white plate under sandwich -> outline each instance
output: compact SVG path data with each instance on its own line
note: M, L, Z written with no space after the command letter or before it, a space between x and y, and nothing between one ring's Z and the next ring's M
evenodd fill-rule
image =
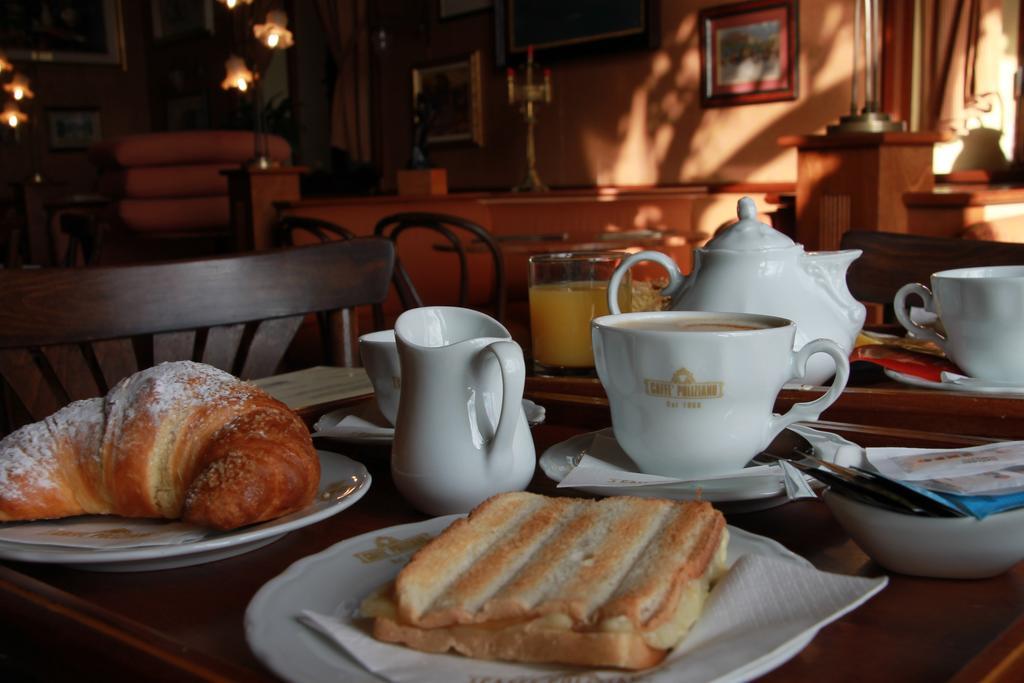
M362 599L395 576L414 551L460 516L452 515L380 530L345 540L319 553L300 560L260 589L248 606L245 617L246 638L255 655L278 676L295 683L357 682L381 680L324 637L299 623L298 617L304 609L343 618L355 613ZM728 670L718 672L721 681L747 680L779 666L800 651L816 634L811 630L750 661L733 662ZM729 526L730 537L728 559L730 567L739 557L749 553L768 556L810 567L810 563L772 540ZM522 664L524 676L550 675L559 671L558 667ZM432 658L456 656L420 653L423 667L430 667ZM684 659L672 666L685 667Z

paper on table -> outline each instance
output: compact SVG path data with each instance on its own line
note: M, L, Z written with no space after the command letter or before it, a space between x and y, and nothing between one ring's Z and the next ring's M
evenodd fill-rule
M313 405L372 394L373 389L365 369L321 366L316 366L302 370L272 376L253 381L259 386L293 410L297 410Z
M38 521L0 525L0 541L25 544L104 549L131 548L143 546L173 545L197 541L206 537L212 532L207 529L176 521L95 516L46 521Z
M328 437L335 436L353 438L357 437L380 438L394 438L394 429L391 425L382 426L357 415L347 415L335 424L321 426L319 422L315 427L314 435Z
M558 483L558 487L590 488L609 487L619 488L634 486L659 486L688 483L696 483L726 479L757 478L768 475L779 476L779 470L773 466L761 465L750 467L724 474L704 476L698 479L685 479L646 474L585 453L577 465Z
M356 439L391 439L394 435L394 429L383 416L375 402L370 402L357 408L355 412L345 412L344 409L323 415L314 425L314 436ZM545 408L528 399L523 399L522 404L525 417L530 425L534 426L544 421L546 412Z
M619 681L641 678L646 681L689 683L720 679L743 680L745 674L762 672L789 659L779 653L862 604L887 584L887 577L867 578L829 574L801 562L750 554L742 556L714 589L698 622L681 644L659 666L641 672L568 670L564 667L533 665L470 659L455 655L431 655L375 640L368 634L369 621L358 617L358 605L346 605L338 617L303 611L300 620L331 639L372 672L394 682L435 682L498 680L560 680L564 680Z
M769 477L779 477L780 473L777 467L765 465L753 466L725 474L708 476L697 479L685 479L653 475L638 472L635 463L626 455L613 437L602 433L596 434L588 452L584 453L580 460L558 485L558 487L611 487L618 488L634 486L651 486L707 482L718 480Z
M1008 494L1024 491L1024 440L987 444L962 449L880 448L867 448L867 459L879 473L890 479L913 483L931 490L964 495Z

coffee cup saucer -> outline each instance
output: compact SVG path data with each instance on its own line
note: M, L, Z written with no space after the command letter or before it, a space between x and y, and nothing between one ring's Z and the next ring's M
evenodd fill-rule
M943 372L941 381L935 381L885 368L884 372L889 378L904 384L922 388L973 393L996 394L1024 394L1024 385L983 380L966 376Z
M390 445L394 439L394 429L382 414L374 400L351 406L347 406L325 414L314 424L312 436L332 439L346 443L360 445ZM545 418L545 408L528 399L522 399L524 415L531 427L543 422Z
M581 487L577 490L599 496L627 495L685 500L700 498L711 502L721 509L732 512L744 512L770 508L789 502L780 468L769 468L754 476L737 472L736 477L658 485L612 487L608 486ZM597 457L609 465L631 473L637 473L637 467L618 444L610 427L600 430L577 435L548 448L538 460L541 468L552 481L561 482L585 454ZM811 428L803 424L793 424L786 430L803 437L812 445L816 456L829 461L835 461L843 449L851 448L861 451L860 447L836 435Z

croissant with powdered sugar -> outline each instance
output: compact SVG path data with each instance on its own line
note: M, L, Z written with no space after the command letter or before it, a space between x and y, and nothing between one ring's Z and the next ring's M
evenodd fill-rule
M103 397L74 402L44 420L22 427L0 441L0 521L51 519L87 514L108 514L132 517L176 519L218 529L231 529L279 517L307 506L315 498L321 469L307 428L296 414L261 389L208 365L184 361L161 364L127 377Z

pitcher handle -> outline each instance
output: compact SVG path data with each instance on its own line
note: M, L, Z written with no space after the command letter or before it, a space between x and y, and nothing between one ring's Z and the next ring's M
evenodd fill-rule
M766 447L784 428L797 421L816 420L822 412L834 403L845 388L849 377L849 358L835 342L827 339L817 339L809 342L791 355L792 378L799 377L805 374L808 358L817 353L825 353L834 359L836 366L835 377L831 386L822 396L812 401L794 404L785 414L772 416L768 423L768 434L761 447Z
M618 292L622 279L632 266L643 261L652 261L658 263L667 271L669 278L669 284L661 292L661 296L672 297L672 303L674 308L676 295L681 291L686 279L681 273L678 266L672 258L661 252L651 250L638 252L627 257L622 262L616 269L610 279L608 289L608 307L611 314L618 314L622 312L619 307Z
M513 440L522 408L522 401L525 385L526 368L522 348L513 341L502 340L491 343L480 351L492 353L498 361L502 380L502 404L496 430L488 449L489 466L496 476L511 470L513 459L512 454ZM499 471L493 470L500 467Z
M931 328L920 325L911 320L908 304L906 302L907 297L916 293L921 299L926 310L933 311L933 295L930 289L921 283L911 283L905 285L898 290L894 298L894 312L899 323L916 337L933 341L944 349L947 339Z

